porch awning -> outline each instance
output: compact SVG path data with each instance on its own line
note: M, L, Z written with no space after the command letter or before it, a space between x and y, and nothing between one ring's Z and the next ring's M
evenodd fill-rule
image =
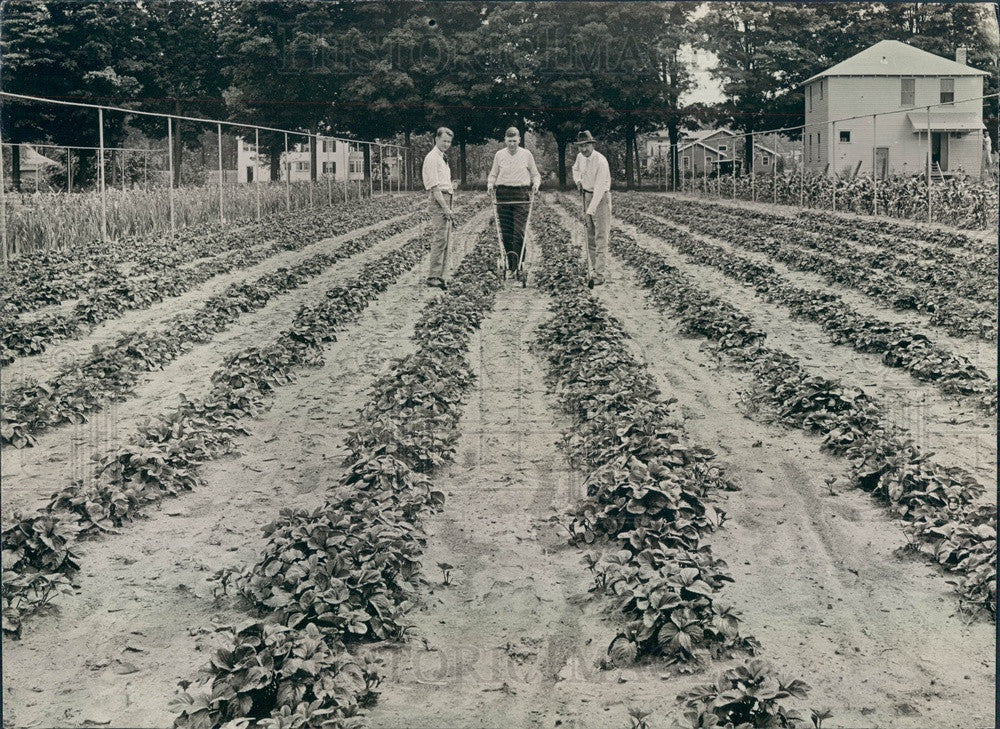
M944 111L931 111L929 115L930 130L938 132L965 132L986 129L979 114L972 112ZM913 128L913 132L925 132L928 128L928 112L912 112L907 114L908 119Z

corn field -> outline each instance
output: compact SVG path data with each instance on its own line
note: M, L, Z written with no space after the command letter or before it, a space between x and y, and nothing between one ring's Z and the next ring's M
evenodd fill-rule
M13 256L38 250L74 248L101 239L101 197L98 191L82 193L6 193L6 217L8 254ZM345 200L344 182L302 182L286 183L223 186L222 203L226 221L235 221L256 218L259 198L261 216L289 209L298 209ZM107 227L109 239L119 239L170 230L170 204L167 190L159 188L150 190L107 190ZM186 227L219 222L219 189L215 187L188 187L173 190L176 227ZM346 186L348 200L367 193L367 183L352 181Z
M711 177L696 177L685 180L682 186L683 191L716 195L723 197L825 209L833 209L835 185L837 210L868 215L875 214L920 221L927 221L927 203L926 182L920 177L893 176L876 182L872 177L836 178L818 174L797 173L779 175L775 184L774 176L738 177L734 180L731 176ZM933 182L931 189L931 221L967 229L985 229L997 226L998 190L994 179L951 178L942 182Z

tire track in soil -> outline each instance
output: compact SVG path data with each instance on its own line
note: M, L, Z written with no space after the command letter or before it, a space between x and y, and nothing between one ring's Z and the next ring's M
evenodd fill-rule
M284 508L315 508L322 504L325 488L342 474L346 435L374 380L389 359L414 351L411 335L425 302L435 291L425 286L427 256L385 293L324 350L326 363L322 368L300 370L295 382L277 389L270 409L249 424L250 436L239 439L236 454L204 465L206 485L180 499L163 501L163 507L111 539L80 543L85 568L75 594L57 599L58 613L31 618L21 641L5 641L4 703L8 719L20 726L79 726L88 720L113 726L166 727L174 721L169 705L179 680L190 678L216 648L229 644L216 627L239 624L250 618L231 597L214 602L210 576L222 566L252 562L265 545L261 529ZM487 222L481 212L453 237L452 268L464 244ZM258 322L256 335L277 331L265 322ZM293 310L303 303L301 295L286 308Z
M93 480L94 469L90 459L92 453L114 449L127 442L148 415L159 413L176 404L181 393L191 399L208 394L211 388L210 377L228 356L244 348L265 343L276 333L290 325L301 306L322 299L326 290L355 276L365 264L410 239L415 231L407 231L382 241L365 251L343 260L298 288L276 296L258 311L244 315L234 325L205 344L198 345L159 371L144 373L143 378L127 401L107 404L103 410L92 414L87 422L57 427L40 434L34 448L11 449L0 466L5 487L3 496L4 514L43 507L56 489L75 479ZM464 240L466 231L479 229L484 218L476 217L456 237ZM330 239L316 253L336 248L339 244Z
M847 304L862 314L877 317L893 323L902 323L926 334L940 346L967 358L977 367L987 372L996 371L998 362L996 345L977 339L951 336L943 328L929 324L929 315L903 312L879 305L875 300L860 292L842 285L829 283L819 274L797 271L764 253L733 245L724 240L699 233L682 224L665 217L642 212L662 224L675 227L698 239L704 240L752 260L772 266L781 276L794 285L804 289L836 294ZM849 261L839 259L846 266L854 265Z
M799 432L757 422L744 415L739 394L751 385L749 374L723 366L694 339L680 334L676 322L649 307L637 283L617 259L610 259L611 283L595 290L630 335L633 353L647 362L666 395L677 398L691 438L716 451L729 476L742 487L740 492L718 494L730 519L712 542L714 553L731 565L735 579L723 593L742 612L747 632L762 641L764 655L786 674L802 678L813 687L807 700L786 703L834 709L833 726L875 726L921 728L936 726L987 726L993 711L994 637L990 625L958 616L954 597L941 574L919 560L899 558L907 543L900 529L863 493L853 490L831 495L824 483L826 476L845 477L847 463L818 449L819 441Z
M195 289L176 297L169 297L147 308L127 311L123 315L101 323L83 338L56 342L43 353L32 356L19 357L10 365L0 368L0 387L9 388L27 379L43 382L52 378L63 367L88 355L94 346L109 344L127 331L148 329L160 326L179 313L196 307L231 284L245 280L254 280L281 267L293 265L310 256L331 250L348 241L385 226L411 214L407 213L344 234L319 240L297 251L283 251L247 268L241 268L216 276Z
M639 706L658 711L657 716L678 715L675 693L692 687L706 677L669 677L674 683L664 684L662 666L650 665L606 672L596 667L616 633L620 618L601 615L611 602L588 592L593 582L579 549L568 544L564 513L582 496L583 476L570 468L558 446L564 424L544 386L542 362L528 350L538 324L547 317L547 296L511 283L499 294L496 307L473 340L469 358L477 377L461 419L455 461L431 480L447 495L444 510L425 521L427 544L422 561L431 586L422 605L410 614L414 629L405 643L373 648L385 664L381 694L368 719L372 729L440 729L548 727L575 729L628 726L628 707ZM454 564L447 587L437 563Z
M615 217L614 224L634 237L640 244L666 256L671 263L712 294L732 304L752 318L767 334L767 343L799 358L811 373L862 387L877 394L883 400L888 421L908 431L916 442L942 464L962 467L973 473L982 484L992 484L995 480L997 431L996 420L971 404L940 393L932 383L922 383L912 378L906 371L882 365L877 356L856 352L848 346L833 344L828 335L819 325L803 319L793 319L783 307L763 302L751 289L728 278L721 272L704 265L693 263L662 239L644 233ZM985 498L995 503L996 494L988 488Z

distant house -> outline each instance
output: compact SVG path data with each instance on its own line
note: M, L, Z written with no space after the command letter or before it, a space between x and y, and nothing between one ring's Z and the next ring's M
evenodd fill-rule
M46 181L49 173L62 169L63 165L37 152L32 146L25 144L20 144L20 160L19 169L22 180L32 179L36 190L40 188L41 184Z
M340 140L320 137L317 142L316 157L318 179L329 177L338 182L348 179L350 162L348 144ZM253 144L242 138L237 138L237 181L243 183L269 179L269 162L263 150L258 153ZM305 181L311 179L311 153L308 143L297 143L290 147L288 153L281 152L280 180L288 178L292 181Z
M678 164L682 175L702 176L706 173L710 176L718 174L732 174L735 163L737 173L741 175L745 167L745 140L743 135L726 127L716 129L707 129L685 132L678 147ZM771 145L768 138L754 144L754 172L758 174L770 174L782 152ZM669 144L664 151L665 155L669 156Z
M979 177L982 163L982 101L955 101L982 96L985 72L966 66L965 49L959 49L953 61L897 41L885 40L804 81L806 128L804 132L805 169L812 172L841 173L857 170L870 174L924 174L929 140L933 174L949 175L959 171ZM840 119L884 112L900 112L887 115L836 122ZM945 106L932 107L928 118L927 106L943 102Z

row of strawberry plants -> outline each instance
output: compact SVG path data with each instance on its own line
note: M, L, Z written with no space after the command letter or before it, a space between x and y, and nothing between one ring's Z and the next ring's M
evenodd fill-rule
M42 250L25 254L11 261L0 274L0 313L7 315L22 313L60 302L125 278L144 275L170 269L182 264L243 245L243 241L255 241L290 222L302 218L302 211L271 214L260 221L244 224L229 222L184 229L159 235L134 236L106 243L99 241L69 250ZM399 206L398 198L385 198L375 205L370 201L357 201L327 209L324 213L336 219L349 220L370 210Z
M362 311L427 252L426 236L421 236L365 265L360 274L343 285L332 287L318 305L301 307L289 329L281 332L271 344L251 347L232 355L212 376L213 387L207 398L192 400L182 397L180 406L145 423L128 445L96 457L95 483L88 485L77 481L53 495L46 509L32 516L17 515L2 531L3 567L3 632L19 636L23 618L45 607L55 595L68 589L70 576L78 571L80 558L74 547L79 539L115 530L141 516L152 505L202 484L199 466L234 449L234 439L247 431L241 421L262 411L269 393L292 380L294 367L322 364L322 347L336 339L338 330L357 319ZM458 224L472 216L471 212L458 215Z
M642 656L660 656L670 663L685 663L758 647L754 639L740 635L737 613L719 603L719 590L732 579L725 562L714 557L705 537L723 523L725 516L707 501L707 493L716 487L730 488L713 462L714 454L692 443L670 408L674 400L663 400L645 365L631 356L622 326L585 287L586 272L571 247L568 233L546 209L539 216L543 263L538 278L539 287L552 294L552 318L539 328L536 345L547 363L547 382L570 420L564 442L572 463L587 473L587 495L575 509L569 529L575 544L605 543L615 551L599 561L592 561L596 589L614 597L626 622L608 648L611 665L626 665Z
M70 362L51 380L43 384L27 384L14 387L4 393L0 421L0 444L30 448L39 432L60 424L84 422L87 414L101 408L109 401L124 399L144 373L160 369L192 348L195 344L209 341L214 335L226 330L245 314L260 309L276 296L297 289L338 262L363 251L388 238L412 229L418 216L411 216L344 243L332 252L312 255L287 268L279 268L256 279L233 283L195 309L175 315L161 330L125 333L112 343L96 347L91 355L82 362Z
M41 354L53 341L80 338L98 324L117 317L130 310L145 309L166 298L175 297L200 286L216 276L253 265L284 251L301 249L324 237L340 235L357 227L357 219L347 216L331 220L322 213L314 212L298 220L285 220L274 233L266 233L263 227L236 232L222 239L214 250L222 253L189 267L180 267L188 254L176 255L166 250L157 254L160 258L175 261L174 265L153 275L139 278L120 276L110 284L93 291L83 298L67 313L58 312L35 318L5 317L0 335L0 364L9 364L20 356ZM379 212L390 218L406 206L399 203ZM261 247L258 240L265 235L273 241Z
M765 253L799 271L818 274L827 281L856 289L883 305L900 310L914 310L928 315L930 323L941 327L954 336L975 337L988 342L996 339L997 318L996 307L955 297L946 284L917 284L905 285L892 278L881 275L872 254L857 252L850 262L808 249L816 244L815 237L792 234L785 234L794 243L786 243L771 236L771 226L753 226L745 215L707 216L701 206L694 204L675 205L672 200L668 205L651 208L646 201L636 205L654 215L665 215L702 234L715 237L731 245Z
M806 221L750 210L744 210L722 205L694 205L679 203L678 207L704 215L706 208L713 218L723 224L738 224L750 233L774 238L780 235L783 241L807 249L810 253L793 258L797 266L807 263L815 251L833 256L832 264L843 267L845 257L850 258L852 274L842 282L884 299L895 294L897 287L880 288L883 272L920 284L930 284L932 289L919 291L931 299L930 306L918 307L918 310L936 311L941 307L937 305L941 290L973 300L996 304L996 255L967 256L955 254L947 249L902 250L898 241L871 234L864 237L864 242L882 248L878 252L856 245L854 240L842 237L832 225L815 221ZM654 213L656 208L645 208Z
M758 398L776 409L783 423L822 435L824 448L850 459L853 484L877 497L902 522L915 547L957 577L955 584L964 608L994 611L996 598L996 509L975 503L985 490L972 475L960 468L943 466L935 462L902 430L891 425L880 402L860 388L845 386L841 381L810 375L796 358L763 344L766 336L744 313L699 287L661 255L642 247L630 235L614 232L610 251L631 266L656 307L680 320L686 332L715 342L733 361L750 369L759 388Z
M938 245L946 248L963 250L981 254L996 254L996 246L977 237L936 228L908 225L883 219L869 218L857 218L849 220L830 212L816 211L801 211L797 216L804 220L811 220L834 225L857 232L858 239L863 240L868 233L875 233L897 239L906 239Z
M844 224L807 217L799 217L792 219L786 218L784 222L817 233L835 236L841 240L873 246L892 254L909 254L918 259L923 259L933 264L959 271L966 270L983 279L996 278L997 258L996 246L983 244L979 252L970 252L963 249L950 248L918 240L912 240L869 231Z
M730 278L751 286L765 300L787 307L793 315L815 322L832 335L835 343L849 345L859 352L879 354L885 366L904 369L917 380L934 383L946 394L969 398L988 413L995 413L997 406L997 388L994 380L963 357L951 353L905 324L893 323L857 312L836 295L794 286L771 266L734 253L720 246L698 239L684 231L634 211L622 212L619 206L618 215L644 232L664 241L697 263L717 268Z
M501 283L494 274L496 239L486 230L453 276L448 292L427 305L416 328L417 351L395 362L375 383L372 396L357 418L359 425L348 438L347 472L329 488L324 505L312 511L286 510L264 530L268 541L254 565L219 572L221 590L244 596L258 619L234 632L232 647L216 652L205 671L211 684L202 690L180 693L177 729L206 729L230 722L246 722L259 729L294 727L346 728L358 726L360 709L374 700L379 679L377 664L350 651L358 643L403 639L406 631L405 616L417 598L422 576L420 559L426 539L420 525L425 514L443 505L444 495L433 489L427 474L452 456L464 393L475 379L467 358L471 335L492 308Z

